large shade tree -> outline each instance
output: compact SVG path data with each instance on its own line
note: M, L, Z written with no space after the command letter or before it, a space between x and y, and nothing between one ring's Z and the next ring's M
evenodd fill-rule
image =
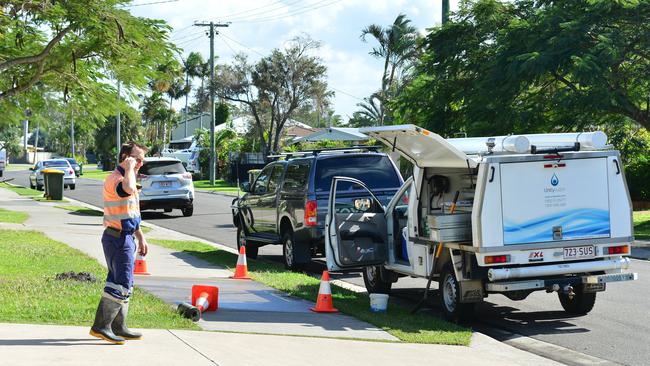
M239 103L252 118L254 126L258 134L262 153L267 154L279 151L284 126L300 108L308 104L316 105L333 94L327 92L326 73L327 69L319 58L309 53L319 47L319 43L307 38L296 38L284 49L274 49L269 56L264 57L254 65L250 64L244 55L238 55L231 64L217 66L217 75L213 86L218 96L227 100ZM320 102L314 104L314 98L320 98Z
M0 110L4 111L0 124L15 123L22 118L25 109L30 108L36 115L44 97L66 101L70 94L75 94L79 104L88 106L87 112L104 117L114 112L113 100L115 95L114 78L122 82L124 94L132 96L136 93L134 89L143 87L158 73L155 66L172 57L174 47L167 40L169 28L163 21L134 17L125 6L129 4L131 0L72 0L66 1L38 0L26 1L8 0L0 2Z
M464 131L471 135L573 130L630 120L640 126L650 128L650 0L588 0L556 1L546 0L506 2L494 0L463 1L460 9L445 26L433 29L423 43L423 56L414 81L395 104L402 122L416 123L443 134Z

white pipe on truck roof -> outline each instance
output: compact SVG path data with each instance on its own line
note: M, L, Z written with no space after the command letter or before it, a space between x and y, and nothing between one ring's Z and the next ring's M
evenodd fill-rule
M494 139L494 146L491 151L498 152L502 152L525 153L530 151L531 144L527 137L520 135L513 135L509 136L485 137L463 138L454 138L445 140L458 149L468 154L488 153L488 148L487 144L492 139Z
M579 142L582 150L587 149L593 149L597 150L605 148L607 143L607 135L601 131L594 132L568 133L519 135L488 137L456 138L446 139L449 143L466 154L479 154L488 152L488 143L494 142L493 152L527 153L531 151L531 146L534 145L538 148L551 148L570 147Z
M571 146L576 142L580 143L581 148L594 149L598 150L606 147L607 141L607 135L601 131L596 131L594 132L568 133L535 134L523 135L529 140L531 144L539 148L551 148L565 146Z

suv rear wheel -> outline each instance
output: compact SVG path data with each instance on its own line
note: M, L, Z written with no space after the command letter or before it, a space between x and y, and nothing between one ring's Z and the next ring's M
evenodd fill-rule
M294 271L299 269L299 266L296 261L297 257L296 243L294 239L293 231L289 230L284 234L282 238L283 248L283 261L286 269Z
M246 238L245 234L240 226L237 231L237 246L238 252L242 246L246 246L246 254L247 258L256 259L258 255L259 246L257 244Z
M193 205L189 205L182 209L181 210L184 217L189 217L193 215Z

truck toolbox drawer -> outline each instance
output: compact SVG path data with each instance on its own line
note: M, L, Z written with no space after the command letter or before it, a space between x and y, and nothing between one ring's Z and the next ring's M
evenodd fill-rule
M460 242L471 241L472 236L471 221L471 213L458 213L454 214L436 214L428 215L428 224L431 231L431 240L439 242Z

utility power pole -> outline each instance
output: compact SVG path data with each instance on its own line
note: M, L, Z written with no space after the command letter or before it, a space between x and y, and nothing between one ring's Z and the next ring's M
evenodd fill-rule
M74 115L72 111L70 116L71 120L71 151L72 153L71 158L75 159L75 149L74 130Z
M209 169L210 181L210 185L214 185L215 181L215 168L216 162L215 139L215 100L214 89L210 86L210 113L211 117L210 130L210 165ZM211 22L207 23L194 23L195 26L209 26L210 46L210 83L214 85L214 37L217 32L215 32L215 27L228 27L230 23L220 23Z
M450 7L449 4L449 0L442 0L442 23L443 25L447 23L449 20L449 11Z
M121 85L120 80L117 80L117 102L116 131L116 141L117 147L116 166L116 168L119 163L119 155L121 147L121 126L120 103L120 99Z

